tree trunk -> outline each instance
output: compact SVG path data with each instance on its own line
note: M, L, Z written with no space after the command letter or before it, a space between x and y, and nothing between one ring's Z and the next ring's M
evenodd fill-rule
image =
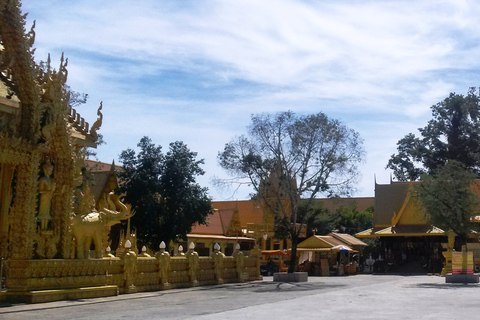
M296 234L292 235L292 239L291 256L289 264L288 273L292 273L296 271L296 267L297 261L296 256L297 250L298 236Z
M457 251L462 251L462 246L466 245L467 243L468 235L458 235L456 238L454 249Z

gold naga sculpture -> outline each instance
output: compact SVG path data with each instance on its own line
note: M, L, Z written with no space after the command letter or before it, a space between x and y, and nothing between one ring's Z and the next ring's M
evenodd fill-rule
M76 257L79 259L84 259L89 257L89 251L93 239L95 246L95 258L99 259L103 257L103 252L107 245L103 243L104 236L109 233L111 226L119 223L123 220L130 219L133 215L124 203L120 202L120 197L112 192L105 196L107 201L100 201L99 211L94 209L94 201L90 193L89 189L87 189L83 198L81 209L82 213L75 215L74 213L71 217L72 221L72 229L76 242ZM93 210L89 213L87 209Z

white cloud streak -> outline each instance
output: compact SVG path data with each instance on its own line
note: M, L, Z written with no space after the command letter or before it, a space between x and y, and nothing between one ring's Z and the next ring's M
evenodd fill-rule
M77 91L89 93L92 104L79 111L93 122L98 101L104 100L105 123L102 129L108 144L98 151L103 162L115 157L124 149L135 146L141 136L147 135L166 148L173 140L183 140L206 161L207 176L200 181L206 185L212 175L224 175L216 163L215 156L231 138L245 131L251 113L291 110L301 113L324 111L327 115L339 118L363 135L368 156L364 169L360 195L373 195L373 173L388 182L388 174L384 169L389 156L395 152L395 143L407 133L424 126L430 115L429 108L452 92L465 93L469 86L478 85L480 42L479 6L473 1L295 1L291 0L189 1L103 1L83 0L74 2L54 0L43 1L23 0L23 10L29 13L29 21L37 19L37 58L45 60L48 51L56 59L63 51L69 58L69 84ZM210 187L214 199L221 194ZM248 192L243 192L238 198L245 197Z

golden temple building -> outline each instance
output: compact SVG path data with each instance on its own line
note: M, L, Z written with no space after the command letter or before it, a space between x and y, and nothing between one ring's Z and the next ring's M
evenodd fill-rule
M414 186L422 182L392 182L388 184L375 184L375 208L373 222L373 228L357 233L356 237L363 239L376 238L380 241L379 254L371 258L381 262L381 269L376 271L397 272L406 271L416 273L440 273L445 262L442 254L447 248L447 231L431 224L426 218L425 212L418 206ZM476 264L480 266L480 244L476 241L468 241L467 248L474 253ZM480 194L478 188L472 188L476 193Z

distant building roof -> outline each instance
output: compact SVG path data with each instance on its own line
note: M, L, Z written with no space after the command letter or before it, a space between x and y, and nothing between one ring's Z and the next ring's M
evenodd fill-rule
M122 166L120 165L115 165L114 162L110 163L107 163L93 160L89 159L85 159L85 163L88 168L93 172L108 172L111 170L113 164L114 166L114 170L122 170Z
M301 251L323 251L330 250L336 247L345 246L349 251L353 251L352 246L367 246L367 244L359 240L348 234L343 234L331 233L326 236L315 235L305 240L298 245L298 249Z
M234 210L238 208L239 217L242 228L244 228L250 223L259 224L263 222L264 213L259 201L255 200L239 200L235 201L213 201L212 204L215 209L222 210ZM341 207L347 207L356 206L359 211L363 211L374 204L375 197L359 197L357 198L324 198L314 199L314 203L321 203L324 208L333 212Z
M416 194L414 186L422 182L392 182L383 185L375 184L375 208L373 222L373 228L357 233L356 237L362 238L381 237L410 236L430 236L445 235L444 230L430 224L423 210L415 200Z
M332 212L333 212L342 207L349 207L356 206L357 210L361 211L365 211L369 207L374 205L375 201L375 197L353 197L349 198L325 198L313 199L317 203L321 201L323 208L327 209Z
M94 195L96 203L98 204L101 197L104 192L110 192L118 187L118 181L114 170L119 170L123 167L115 165L113 161L111 164L101 162L88 159L86 159L85 164L91 171L94 181L94 185L90 186L91 192Z
M231 222L231 220L234 214L233 210L215 210L214 213L207 217L208 225L199 225L197 224L192 227L190 234L221 235L227 235L227 230Z
M366 246L368 245L364 242L360 240L349 234L331 233L327 235L335 238L341 241L351 247L356 246Z
M213 201L212 204L214 208L220 211L226 210L230 210L232 211L238 209L240 224L242 228L246 228L248 223L262 223L264 214L259 202L254 200L242 200L240 201Z
M375 184L375 202L374 223L374 227L385 227L390 226L395 211L397 214L401 210L412 182L392 182L389 184Z

